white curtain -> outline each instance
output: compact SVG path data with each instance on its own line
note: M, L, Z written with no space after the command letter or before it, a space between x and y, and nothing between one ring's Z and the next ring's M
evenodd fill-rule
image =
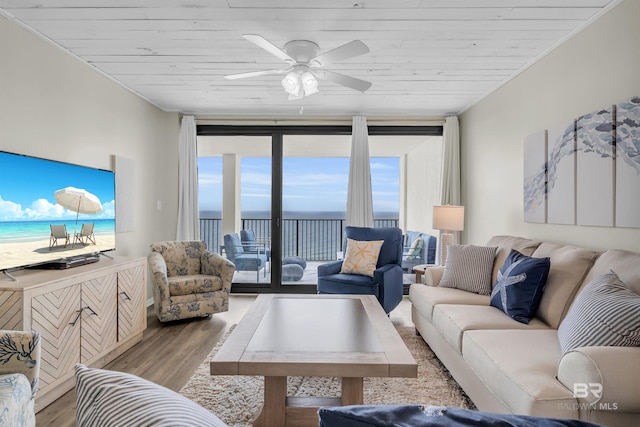
M461 200L460 191L460 157L459 124L457 116L450 116L446 118L443 131L443 154L441 204L460 205Z
M178 207L177 240L200 240L198 201L197 151L196 142L197 133L195 119L193 116L184 116L182 119L179 137L179 202Z
M354 116L352 122L352 141L349 174L346 217L346 225L350 226L373 227L373 210L370 165L367 123L366 117L360 116Z

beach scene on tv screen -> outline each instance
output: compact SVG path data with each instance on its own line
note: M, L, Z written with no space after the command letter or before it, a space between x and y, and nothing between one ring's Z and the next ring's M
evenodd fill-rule
M0 270L42 263L69 257L115 249L115 203L114 172L8 153L0 152Z

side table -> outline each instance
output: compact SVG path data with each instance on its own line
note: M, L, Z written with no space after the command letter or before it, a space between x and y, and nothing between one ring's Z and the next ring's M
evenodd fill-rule
M415 272L415 279L416 283L421 283L421 279L427 268L430 267L434 266L434 264L420 264L413 267L413 271Z

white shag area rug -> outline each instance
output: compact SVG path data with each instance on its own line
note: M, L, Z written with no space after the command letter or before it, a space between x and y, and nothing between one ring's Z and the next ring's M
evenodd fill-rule
M364 378L364 404L414 404L450 406L472 409L477 409L426 344L421 337L416 336L414 326L396 325L396 328L418 364L418 378ZM190 379L180 391L181 394L209 410L230 426L237 427L251 426L252 421L260 411L263 401L263 377L245 376L211 376L209 372L209 362L230 332L220 341ZM288 381L288 395L304 397L313 396L340 396L340 378L298 377L290 377Z

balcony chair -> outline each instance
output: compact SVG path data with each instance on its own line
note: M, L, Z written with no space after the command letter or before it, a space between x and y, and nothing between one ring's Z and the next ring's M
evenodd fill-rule
M427 264L435 264L435 261L437 249L437 238L429 234L416 231L407 231L404 236L404 240L402 264L402 269L406 272L411 273L416 265Z
M383 241L372 276L348 273L342 273L343 260L329 262L318 266L318 282L317 289L319 294L374 294L388 315L400 302L403 297L403 272L401 267L403 238L402 231L397 227L383 228L354 227L348 226L345 231L346 238L357 241L374 241L379 240ZM348 256L348 240L344 253Z
M246 252L239 236L236 232L232 234L226 234L224 237L224 250L227 257L235 266L236 271L256 271L256 281L259 282L259 274L262 269L266 267L267 257L258 244L255 253ZM266 278L266 268L264 272Z
M216 313L228 311L229 296L234 269L233 263L221 256L206 250L206 244L201 241L165 241L153 243L150 247L151 252L148 256L152 277L155 310L158 319L162 322L198 317L206 317Z
M58 243L58 239L64 241L64 245L65 249L70 242L70 236L67 232L66 225L62 224L63 225L50 225L51 233L50 238L49 249L51 249L55 246L62 245Z
M270 259L271 252L270 245L267 240L263 239L257 239L254 230L240 230L240 237L242 246L245 253L252 254L261 253L266 255L268 262Z
M82 225L80 232L74 232L74 240L73 245L77 242L87 246L91 242L94 246L96 243L94 232L94 223L86 223Z

